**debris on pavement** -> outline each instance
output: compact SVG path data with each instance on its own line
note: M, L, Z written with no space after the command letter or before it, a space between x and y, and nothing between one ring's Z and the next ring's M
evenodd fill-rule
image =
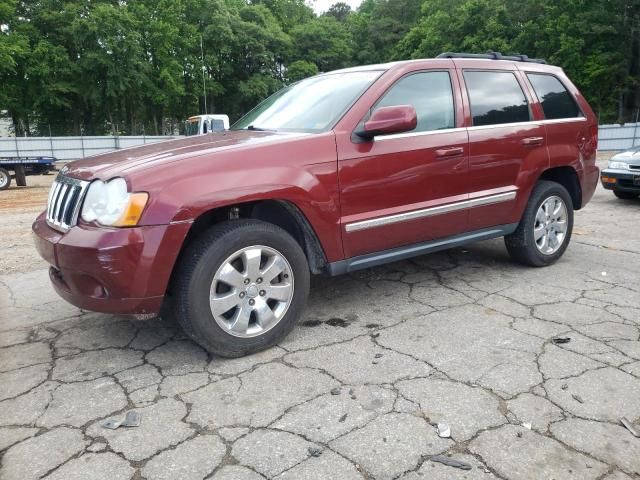
M634 436L638 438L640 438L640 433L635 429L633 425L626 417L622 417L620 421L621 421L622 425Z
M379 358L383 357L383 354L381 353L376 353L374 356L374 358Z
M572 398L583 405L584 401L580 396L576 394L572 394Z
M565 344L570 342L572 338L568 337L555 337L557 338L553 338L552 341L555 344Z
M523 421L522 426L525 428L529 430L533 429L532 428L532 424L528 422L524 422Z
M568 383L567 385L566 383L562 385L561 388L563 390L567 390L568 388Z
M430 458L430 460L436 462L441 463L445 465L464 470L471 470L472 466L468 463L450 458L445 456L438 455Z
M322 448L315 446L313 446L308 448L308 452L311 456L315 457L319 457L322 453L323 452Z
M450 433L450 428L448 424L440 423L438 423L437 427L437 431L438 435L442 438L450 438L451 434Z
M341 388L339 387L335 387L330 391L331 395L339 395L341 392Z
M338 423L342 423L346 420L347 416L347 413L343 414L345 415L342 415L338 421L340 422Z
M606 270L605 272L604 270L601 274L603 275L601 276L606 276L607 274Z
M116 429L121 426L126 427L136 427L140 425L141 415L138 411L128 411L123 420L110 419L105 422L102 426L109 429Z

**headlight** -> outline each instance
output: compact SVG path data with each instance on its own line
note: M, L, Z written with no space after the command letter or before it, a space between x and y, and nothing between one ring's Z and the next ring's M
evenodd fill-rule
M627 170L628 168L628 164L627 162L613 161L609 160L608 168L614 169L618 169Z
M126 182L123 178L116 178L106 182L97 179L91 183L86 194L82 208L81 217L86 222L96 221L100 224L106 226L136 226L148 201L148 193L129 193Z

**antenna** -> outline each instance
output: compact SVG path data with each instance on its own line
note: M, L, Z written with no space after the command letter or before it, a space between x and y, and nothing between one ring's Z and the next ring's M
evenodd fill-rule
M207 114L206 91L206 87L205 70L206 70L204 62L203 43L203 38L201 34L201 55L202 67L203 87L204 109L204 114Z

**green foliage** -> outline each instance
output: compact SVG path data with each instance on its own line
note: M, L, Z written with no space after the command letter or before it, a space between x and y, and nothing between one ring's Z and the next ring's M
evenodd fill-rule
M286 73L287 81L290 82L295 82L314 75L318 74L318 68L315 63L303 60L295 61L289 65Z
M206 110L229 114L233 120L281 86L318 73L354 65L384 62L399 59L432 57L443 51L481 52L491 50L541 57L563 67L594 107L603 122L633 120L640 106L640 0L365 0L356 11L340 0L319 17L301 0L70 0L0 0L0 110L8 110L18 134L101 134L115 132L126 134L173 133L186 117Z
M326 72L349 65L352 61L352 42L349 33L343 24L339 22L332 16L323 16L292 29L292 37L297 50L296 59L315 63L321 72Z

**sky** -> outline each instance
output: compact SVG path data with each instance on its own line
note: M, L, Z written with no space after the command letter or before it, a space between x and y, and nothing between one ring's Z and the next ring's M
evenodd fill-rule
M328 10L330 6L339 1L343 1L351 6L351 8L355 10L360 4L363 0L306 0L307 5L311 6L318 15Z

